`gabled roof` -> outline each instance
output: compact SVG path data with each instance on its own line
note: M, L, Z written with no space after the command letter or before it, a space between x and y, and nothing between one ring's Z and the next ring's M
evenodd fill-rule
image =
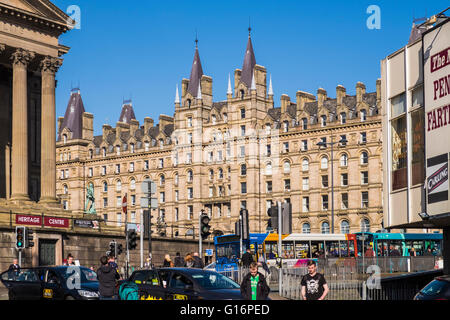
M244 61L241 75L241 79L240 81L244 83L248 88L250 88L252 84L253 74L254 68L256 64L256 61L252 44L250 34L249 34L247 46L244 58Z
M197 97L199 88L200 88L200 82L203 75L203 72L201 63L198 51L198 47L196 45L196 48L193 62L191 70L190 79L189 84L187 90L193 97Z
M73 89L70 97L64 118L63 122L60 128L58 135L58 141L62 140L61 139L61 132L64 128L68 128L72 133L72 139L82 139L82 122L83 114L85 111L83 103L79 89Z
M281 108L272 108L268 109L268 114L274 121L278 121L280 119L281 115Z

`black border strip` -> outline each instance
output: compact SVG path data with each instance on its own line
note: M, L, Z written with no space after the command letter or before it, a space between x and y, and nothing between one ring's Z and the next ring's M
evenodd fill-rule
M427 159L427 167L431 167L439 164L448 162L448 154L446 153L444 154Z
M428 202L429 204L443 201L447 201L448 199L448 191L445 191L437 193L429 195L428 196Z

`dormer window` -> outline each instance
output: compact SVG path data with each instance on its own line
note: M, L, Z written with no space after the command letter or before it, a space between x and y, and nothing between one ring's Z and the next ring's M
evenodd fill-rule
M164 143L163 139L159 139L159 144L160 148L163 148L164 144Z
M147 140L145 143L145 149L146 153L148 150L149 152L150 144Z
M245 96L245 92L242 88L240 91L240 99L243 100Z
M132 142L132 144L130 144L130 152L133 153L135 152L135 146Z
M213 115L212 118L212 124L215 125L217 121L217 119L215 115Z
M92 159L93 157L93 151L91 148L88 152L89 159Z
M186 101L186 105L189 109L191 106L191 99L187 99Z
M120 146L116 146L116 155L120 155Z
M270 124L266 124L265 126L265 130L266 134L270 134L271 130L271 125Z
M67 136L65 133L63 136L63 143L66 144L67 142Z
M360 118L362 122L366 121L367 119L367 111L364 109L362 109L360 113Z
M308 126L308 122L307 118L302 118L302 126L303 130L307 130Z
M106 157L106 149L104 146L102 149L102 156L105 157Z
M224 113L223 116L223 121L226 123L228 121L228 117L227 113Z
M289 123L288 121L284 121L283 124L283 130L284 132L288 132L289 128Z
M340 115L341 124L345 124L346 123L346 119L347 117L345 112L342 112Z
M321 118L321 126L324 127L326 126L327 120L326 116L324 115L322 115Z

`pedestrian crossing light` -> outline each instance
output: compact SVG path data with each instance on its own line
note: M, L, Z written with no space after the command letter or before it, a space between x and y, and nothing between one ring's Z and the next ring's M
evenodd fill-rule
M33 243L34 237L33 230L29 229L30 228L25 228L25 237L24 235L25 241L25 246L26 248L30 248L34 247L34 241Z
M136 249L137 245L137 234L135 230L133 229L129 230L128 231L128 248L129 250L133 250Z
M123 248L122 244L118 244L117 247L117 256L118 256L123 252Z
M25 229L27 228L20 226L16 226L16 249L20 250L25 248Z
M108 255L113 256L115 257L116 255L116 243L117 242L113 241L109 243L110 251L109 249L110 254Z
M202 238L202 240L206 240L209 235L211 234L210 231L211 226L209 225L210 219L208 215L203 213L200 219L200 234Z

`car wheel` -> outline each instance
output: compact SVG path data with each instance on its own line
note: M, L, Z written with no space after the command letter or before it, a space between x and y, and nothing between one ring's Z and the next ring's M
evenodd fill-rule
M71 296L68 296L64 299L67 300L75 300L75 298Z

